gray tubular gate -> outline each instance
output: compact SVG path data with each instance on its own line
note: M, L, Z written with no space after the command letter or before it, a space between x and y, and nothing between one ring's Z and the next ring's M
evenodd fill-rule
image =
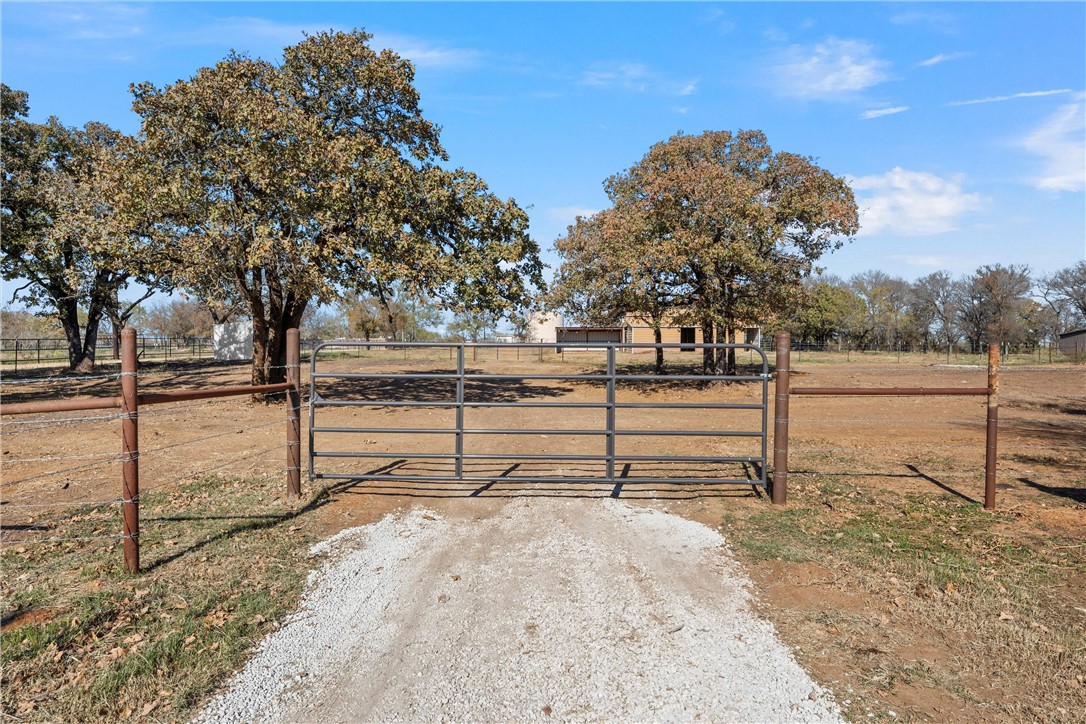
M467 344L451 343L329 342L314 346L310 362L309 478L320 479L437 482L657 483L759 485L768 488L766 466L769 366L765 353L753 344L605 344L577 343L575 352L605 354L605 366L601 373L552 374L540 372L493 373L465 369L466 350L476 362L480 350L497 350L496 354L543 360L546 353L557 361L563 347L539 343ZM615 352L650 351L660 347L674 351L730 349L746 350L759 373L730 375L706 374L643 374L618 372ZM465 412L472 409L499 408L547 408L558 414L580 408L604 410L604 428L583 429L475 428L465 426ZM617 386L682 383L694 390L696 383L759 383L761 402L618 402ZM321 370L330 360L318 360L319 352L337 350L347 357L362 356L362 349L386 351L395 350L406 361L411 350L435 350L455 363L455 371L405 371L337 372ZM755 448L750 455L641 455L615 454L617 437L730 438L750 438ZM427 408L452 409L456 420L453 427L324 426L319 424L329 408L354 408L367 411L397 408ZM524 436L599 436L605 438L601 454L557 454L473 451L470 441L479 437ZM595 402L468 399L469 385L475 398L488 386L505 398L529 381L602 383L605 398ZM413 436L454 436L453 452L365 451L352 444L346 451L325 448L325 435L349 439L355 434L379 435L383 433ZM670 410L719 410L713 429L626 429L617 424L618 411L629 409L659 409L658 420ZM744 469L744 475L721 476L629 475L632 465L657 466L678 464L723 465ZM602 474L510 474L525 463L591 463L602 464ZM394 461L367 472L317 471L317 459L353 459ZM760 425L739 429L728 428L729 410L760 411ZM484 462L517 462L497 474L464 469ZM392 388L399 398L356 397L367 388ZM425 467L414 473L407 461L445 462L444 467ZM432 399L442 386L450 396Z

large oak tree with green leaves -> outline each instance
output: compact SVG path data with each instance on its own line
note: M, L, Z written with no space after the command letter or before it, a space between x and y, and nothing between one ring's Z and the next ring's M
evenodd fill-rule
M0 143L3 240L0 267L4 279L16 283L12 298L44 311L61 323L67 339L70 368L86 373L94 368L99 324L106 317L120 327L140 302L156 290L169 287L168 275L160 274L153 236L120 211L116 203L128 181L122 171L133 152L133 139L99 123L87 123L82 129L66 127L55 116L40 124L28 121L28 94L2 85L0 92L2 112ZM134 282L144 285L140 298L122 302L119 294Z
M700 325L706 341L734 342L739 324L763 322L786 311L798 298L800 286L823 254L839 247L858 230L858 211L848 182L819 167L810 157L772 150L761 130L736 132L712 131L693 136L680 133L652 147L638 164L608 179L604 185L613 207L601 212L618 218L609 222L623 239L623 253L607 255L605 234L588 234L598 245L575 242L582 234L579 226L600 223L596 217L578 220L556 246L564 262L557 276L558 284L579 284L582 275L572 270L591 264L615 263L619 267L593 277L641 286L649 278L667 286L674 301L672 317L676 323ZM612 294L597 296L601 303L622 305L620 312L650 312L645 300L659 298L655 291L651 296ZM704 366L716 370L735 371L734 353L713 356L707 349ZM569 295L569 288L556 290L555 299Z
M348 289L391 303L394 292L435 299L452 311L484 309L504 314L526 302L531 286L543 286L537 246L527 235L527 214L512 200L498 199L478 176L461 168L447 170L437 127L422 116L411 63L389 50L377 52L368 45L371 35L359 31L318 33L285 50L280 64L235 54L191 77L161 89L147 83L133 86L135 111L142 117L141 143L144 157L137 170L148 193L134 205L162 214L174 254L172 269L179 284L215 304L240 303L252 317L254 336L253 384L282 380L286 329L298 325L308 304L331 301Z
M640 216L615 206L587 217L578 217L565 236L556 241L556 248L565 261L557 271L548 298L548 303L560 308L577 320L593 326L614 326L620 324L625 313L637 313L653 327L655 343L660 344L662 337L662 326L675 314L678 304L685 303L687 290L679 250L672 246L672 238L656 235ZM664 350L659 346L655 352L655 370L659 375L664 370Z

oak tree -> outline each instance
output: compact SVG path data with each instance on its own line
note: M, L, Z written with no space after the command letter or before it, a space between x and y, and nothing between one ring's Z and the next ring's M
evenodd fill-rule
M0 265L4 279L19 284L11 298L45 310L61 322L67 341L70 368L84 372L94 368L99 325L104 317L123 322L144 298L169 285L168 276L158 274L153 237L132 218L120 213L116 201L127 182L121 170L133 152L132 139L100 123L89 123L82 129L66 127L53 116L44 123L28 122L27 93L0 86L2 112L2 187L3 241ZM134 282L144 285L140 299L122 302L120 292Z
M344 289L372 295L387 303L396 285L408 296L430 296L451 310L488 309L501 313L518 306L532 285L543 286L537 245L527 235L527 214L514 201L497 198L479 176L459 168L448 171L436 126L422 116L411 63L389 50L374 51L364 31L318 33L285 50L280 64L235 54L163 89L146 82L133 87L135 110L143 119L141 139L146 161L139 170L149 191L144 202L161 210L172 239L174 273L183 286L210 301L242 303L252 319L254 337L253 384L284 378L285 330L298 324L311 301L332 302Z
M557 271L548 298L549 305L562 309L578 321L595 326L616 326L627 313L645 319L653 330L655 343L659 345L662 339L662 327L676 312L676 306L684 297L685 288L682 265L676 249L671 247L668 239L656 239L641 216L616 207L604 210L588 217L577 217L564 236L555 241L555 248L564 261ZM663 373L664 349L658 346L655 350L655 372Z
M773 152L763 132L755 131L709 131L693 137L681 133L653 146L638 164L608 179L604 186L630 243L638 252L623 256L623 278L651 278L655 272L643 264L644 259L664 271L657 278L674 291L673 323L701 325L705 341L735 342L737 328L743 323L763 322L790 309L798 299L798 289L822 255L839 247L858 230L858 216L853 194L846 181L819 167L811 158L787 152ZM706 352L705 367L732 372L735 368L734 349L726 357ZM566 256L562 264L578 264L581 260Z

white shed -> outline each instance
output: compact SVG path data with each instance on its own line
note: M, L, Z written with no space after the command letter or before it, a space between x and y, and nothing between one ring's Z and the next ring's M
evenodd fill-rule
M213 341L214 359L219 360L230 361L251 360L253 356L253 334L251 321L238 322L213 325Z
M563 326L564 322L562 315L557 313L532 312L529 318L526 342L533 342L554 343L557 339L557 329Z

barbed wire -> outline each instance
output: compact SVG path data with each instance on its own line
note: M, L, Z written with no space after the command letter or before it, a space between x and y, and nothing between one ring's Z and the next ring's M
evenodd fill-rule
M85 508L85 511L77 511L77 514L81 512L89 512L95 509L116 503L120 503L127 502L122 497L109 500L101 501L77 501L42 503L16 503L6 502L0 503L0 510L6 510L10 508L22 509L27 508L79 507Z
M108 421L122 418L127 416L123 413L73 418L58 418L54 420L47 418L39 418L32 420L16 420L0 422L0 435L8 437L55 427L71 425L83 422L102 421ZM6 428L10 426L19 426L18 429L10 430Z
M119 378L124 373L110 373L112 374L98 375L69 376L47 377L20 379L6 379L0 378L0 385L16 385L38 383L66 382L110 379Z
M4 464L10 464L32 462L58 461L84 459L101 458L125 459L124 454L112 452L110 453L92 453L80 455L58 456L31 458L3 458ZM103 461L108 463L108 460Z
M282 420L275 421L254 426L250 426L242 429L234 429L194 439L168 444L153 448L147 449L141 448L140 452L141 456L149 454L222 437L229 436L273 426L278 426L283 424Z
M217 471L235 464L258 457L281 448L278 444L270 447L242 457L234 457L218 466L207 468L201 468L199 471L184 473L167 480L154 483L150 485L141 486L141 495L154 491L158 491L181 480L197 474L204 474Z
M139 536L130 536L122 534L109 534L111 535L89 536L77 536L55 537L42 539L30 538L21 538L11 539L5 536L0 535L0 545L10 545L31 543L36 544L77 541L102 540L135 539Z
M87 470L93 468L102 464L102 461L96 461L91 463L79 465L67 468L45 472L12 481L8 481L0 480L0 487L9 487L18 484L65 473Z

